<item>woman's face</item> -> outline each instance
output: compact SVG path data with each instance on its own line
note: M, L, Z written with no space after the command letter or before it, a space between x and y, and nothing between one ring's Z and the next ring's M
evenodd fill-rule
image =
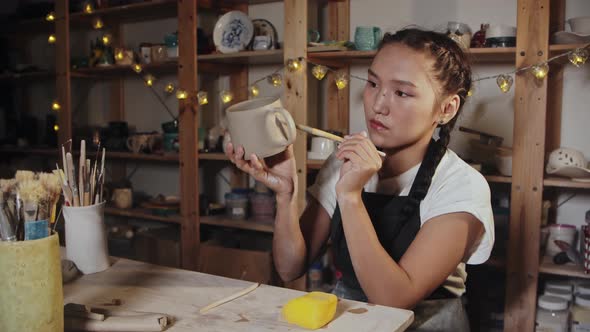
M369 135L373 143L380 148L389 149L401 148L412 145L419 141L429 141L440 117L434 106L436 99L434 78L430 72L434 61L422 52L418 52L402 44L390 44L382 48L377 54L368 72L368 80L363 93L365 116Z

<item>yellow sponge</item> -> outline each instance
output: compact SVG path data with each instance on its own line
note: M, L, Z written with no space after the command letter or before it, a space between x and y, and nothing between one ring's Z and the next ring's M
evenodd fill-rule
M286 303L282 309L282 313L285 319L290 323L309 329L317 329L325 325L331 321L335 314L338 300L335 295L321 292L311 292L307 294L293 299Z

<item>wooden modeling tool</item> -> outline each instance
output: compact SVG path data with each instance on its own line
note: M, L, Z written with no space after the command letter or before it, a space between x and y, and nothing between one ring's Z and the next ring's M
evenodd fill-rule
M345 139L341 137L321 130L316 128L311 127L299 124L295 126L300 130L312 135L320 137L323 137L337 142L341 142ZM382 157L386 157L385 153L381 151L377 151L380 156Z
M234 300L249 293L253 291L260 286L259 282L254 284L240 291L230 295L224 298L214 302L206 306L199 310L199 314L203 314L210 310L223 304Z
M80 198L77 186L76 184L75 173L72 156L70 152L69 151L66 155L67 164L68 172L68 179L69 179L68 183L71 188L71 190L73 198L73 205L77 207L78 206L80 206Z

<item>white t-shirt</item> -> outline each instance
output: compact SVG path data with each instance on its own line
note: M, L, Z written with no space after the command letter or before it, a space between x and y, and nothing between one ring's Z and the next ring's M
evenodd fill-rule
M476 242L466 263L471 264L481 264L489 258L494 242L494 226L489 185L481 174L466 163L451 150L447 149L436 170L427 194L420 205L420 211L421 225L433 218L440 215L457 212L464 212L472 214L483 224L485 231L480 241ZM320 171L314 184L308 188L308 192L315 198L332 218L337 202L335 186L339 178L342 163L333 155L328 158ZM408 195L420 165L420 163L399 176L380 180L378 175L373 176L364 187L365 191L403 196ZM466 276L465 265L463 261L443 284L446 289L459 296L465 292L465 284Z

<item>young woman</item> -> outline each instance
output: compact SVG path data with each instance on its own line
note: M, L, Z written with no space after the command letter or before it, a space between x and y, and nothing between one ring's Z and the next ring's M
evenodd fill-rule
M250 161L244 161L244 148L227 145L227 155L238 167L276 192L277 206L273 244L273 256L277 271L284 280L292 280L304 274L308 265L321 254L330 238L339 279L333 292L340 297L403 308L415 310L415 329L433 331L467 331L468 324L460 298L465 291L465 263L478 264L487 261L494 242L493 218L488 184L482 176L447 148L450 133L471 87L471 71L467 57L458 45L443 34L415 29L405 29L393 34L386 34L368 71L368 78L363 95L365 119L369 131L347 136L336 152L328 159L308 191L310 196L303 215L299 218L297 202L297 178L292 146L280 155L262 160L253 155ZM387 156L381 159L376 148L385 152Z

